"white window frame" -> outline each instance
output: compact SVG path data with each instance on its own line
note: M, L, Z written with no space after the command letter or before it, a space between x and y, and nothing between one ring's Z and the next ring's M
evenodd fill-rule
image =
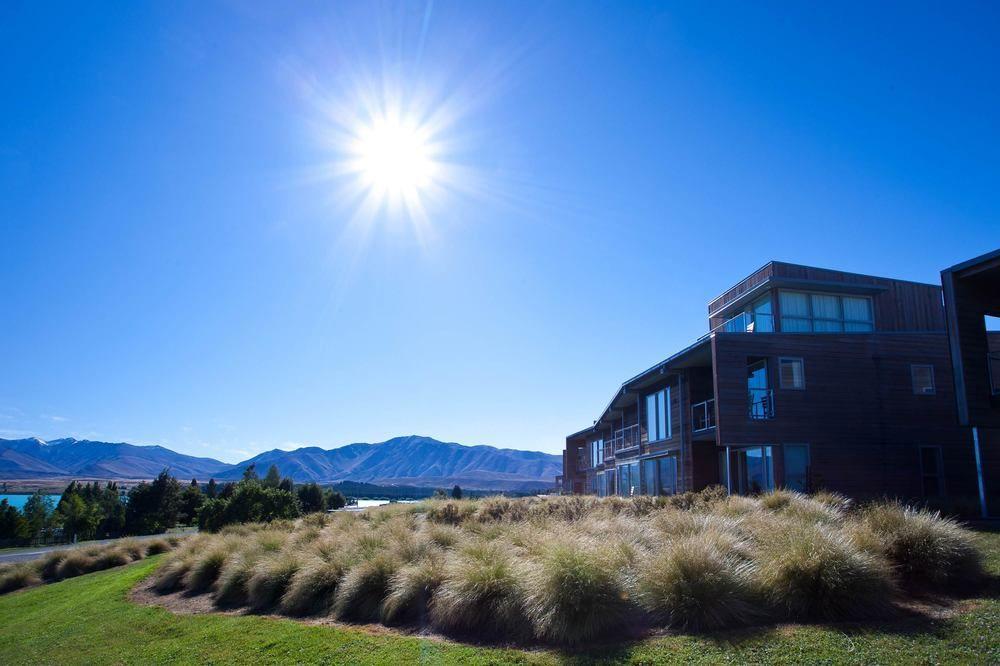
M914 395L923 396L931 396L936 395L936 380L934 366L933 364L924 363L922 364L910 364L911 389ZM930 372L930 390L917 390L916 376L915 371L918 368L928 368Z
M779 388L786 390L805 390L806 386L805 369L804 359L801 357L794 357L786 356L784 357L779 357L778 362ZM802 382L800 386L786 385L782 371L782 365L786 362L798 362L801 367L801 378Z
M667 386L645 396L647 440L649 443L665 441L672 439L671 387ZM650 428L651 423L656 425L656 432L652 432ZM650 414L650 398L653 398L652 403L653 412ZM661 410L665 419L661 423L660 416Z

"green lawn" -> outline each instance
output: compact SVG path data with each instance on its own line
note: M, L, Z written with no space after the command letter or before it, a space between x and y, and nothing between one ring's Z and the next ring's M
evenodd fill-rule
M225 615L177 616L159 608L135 606L125 599L129 589L156 567L161 555L124 568L97 573L0 597L0 664L149 663L327 663L350 664L451 663L543 663L600 661L622 661L645 664L675 662L692 663L1000 663L1000 593L996 581L1000 575L1000 533L979 535L994 582L983 588L982 597L970 600L971 612L949 620L904 620L875 629L839 626L794 626L696 636L684 635L653 639L623 647L578 653L477 648L411 637L367 633L363 630L311 626L290 620Z

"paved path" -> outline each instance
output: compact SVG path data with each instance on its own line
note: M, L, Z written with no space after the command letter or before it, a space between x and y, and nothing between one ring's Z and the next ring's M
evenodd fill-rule
M0 552L0 564L6 564L33 560L39 558L52 551L75 548L85 546L99 545L112 543L121 539L106 539L81 542L76 544L65 544L24 548L6 552ZM162 534L147 535L134 537L125 537L143 540L161 538L168 536L183 536L197 531L193 528L182 531L172 532L166 535Z

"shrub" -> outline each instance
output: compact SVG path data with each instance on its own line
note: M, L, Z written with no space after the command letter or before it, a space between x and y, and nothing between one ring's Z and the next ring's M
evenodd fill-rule
M146 555L151 556L164 553L170 551L173 547L167 539L153 539L146 542Z
M446 570L445 579L434 596L430 610L431 623L441 631L462 634L474 633L478 636L513 638L524 637L530 634L530 626L524 612L524 591L510 554L500 543L492 542L469 547L451 558Z
M183 577L183 586L190 594L197 594L206 591L216 582L231 551L230 544L224 542L208 547L201 553L194 556L190 567Z
M896 566L898 572L907 583L938 586L946 584L967 584L975 582L982 577L982 562L971 535L952 519L942 518L939 514L905 507L897 503L883 503L866 508L862 513L860 523L852 529L851 534L857 544L869 552L881 554Z
M97 571L124 565L130 563L132 559L126 551L118 547L108 547L99 552L93 557L91 571Z
M166 594L175 591L181 587L183 578L186 575L193 563L193 555L188 553L175 555L157 570L153 586L156 591L162 594Z
M66 550L61 550L57 551L51 551L41 558L38 567L41 577L46 581L53 581L58 579L58 572L59 566L68 553Z
M640 603L654 618L672 626L699 630L745 624L756 616L750 600L751 590L749 581L750 565L739 560L732 552L728 552L717 532L704 532L678 538L667 543L662 551L654 555L640 567L637 584Z
M148 546L137 539L122 539L115 546L128 556L130 560L138 560L142 559L146 556Z
M248 604L247 584L254 572L254 568L261 555L261 551L253 549L238 553L227 559L220 572L216 586L217 590L215 597L216 604L222 606L240 606Z
M573 644L601 638L621 628L633 609L619 575L621 571L615 566L614 557L584 543L579 539L565 538L547 546L540 564L527 578L527 614L533 619L535 635L544 641Z
M58 565L56 575L56 579L64 579L79 576L94 570L95 558L81 550L70 550Z
M292 554L284 552L271 557L263 559L256 564L246 586L247 590L247 595L251 608L258 611L266 610L278 604L286 590L292 578L300 566L299 560Z
M0 570L0 594L4 594L22 588L41 584L42 582L38 567L33 563L18 563Z
M471 501L450 501L432 500L427 504L426 517L430 522L458 525L475 513L475 507Z
M325 613L330 609L336 589L345 572L343 562L335 558L327 560L319 557L314 557L303 562L300 568L292 575L280 604L282 612L292 615L307 615Z
M405 566L392 575L389 582L389 592L382 605L382 621L389 625L407 622L417 622L425 625L431 598L444 579L444 567L443 556L433 552L420 560Z
M891 570L883 558L859 550L843 533L818 525L787 525L773 533L761 545L761 555L753 574L754 583L761 596L788 617L834 620L880 617L888 613L890 600L894 591Z
M378 553L360 561L349 570L341 581L335 594L333 609L334 613L339 619L362 622L379 620L381 614L383 601L388 594L391 577L401 565L397 559L385 553Z

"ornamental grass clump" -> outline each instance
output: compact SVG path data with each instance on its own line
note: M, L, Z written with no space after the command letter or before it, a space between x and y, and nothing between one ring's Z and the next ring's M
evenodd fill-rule
M784 617L824 620L851 620L887 616L891 610L890 602L895 592L891 567L883 557L860 550L848 536L837 530L818 524L790 524L773 531L759 544L760 552L751 577L757 593L771 608Z
M168 561L157 570L153 586L156 591L162 594L174 592L182 587L184 578L193 564L195 557L193 553L186 552L184 553L177 553Z
M938 513L915 509L895 503L884 503L868 507L861 512L860 522L851 528L850 533L855 542L866 551L880 554L891 562L904 582L910 585L942 586L947 584L966 585L982 580L982 561L971 534L950 518L944 518Z
M760 616L752 602L752 590L750 581L753 565L740 559L730 547L730 542L715 531L707 530L665 542L662 550L643 563L638 573L637 584L639 602L655 620L672 627L701 630L746 624Z
M339 584L334 597L333 612L338 619L355 622L376 622L381 618L383 601L388 596L390 581L400 566L400 561L395 557L387 553L375 553L363 559L351 567Z
M59 564L56 571L56 578L60 580L85 574L94 570L95 557L81 550L71 550Z
M43 582L37 566L33 563L19 563L0 569L0 594L4 594L16 590L27 587L38 585Z
M382 604L382 621L387 624L415 623L422 626L427 624L429 607L432 597L443 581L445 576L444 553L437 551L428 551L418 560L402 567L391 576L388 587L389 591Z
M616 555L580 537L562 536L545 545L540 561L526 576L526 611L532 622L535 636L546 643L577 644L604 638L622 630L634 612L634 607L626 588Z
M445 633L491 638L517 639L530 636L532 627L526 616L523 585L509 548L497 541L469 546L450 556L446 568L445 579L434 595L430 610L430 617L433 626Z
M291 577L280 603L280 611L286 614L297 616L314 615L327 613L332 605L336 589L346 572L346 565L344 561L335 557L327 559L317 556L305 558Z
M183 586L190 594L197 594L208 590L214 585L233 549L233 543L228 540L216 540L211 546L207 546L202 552L194 555L189 570L183 575Z
M292 553L283 551L273 556L261 559L254 567L253 572L246 584L247 596L251 608L256 611L262 611L267 610L278 604L286 591L292 578L301 565L300 560Z

